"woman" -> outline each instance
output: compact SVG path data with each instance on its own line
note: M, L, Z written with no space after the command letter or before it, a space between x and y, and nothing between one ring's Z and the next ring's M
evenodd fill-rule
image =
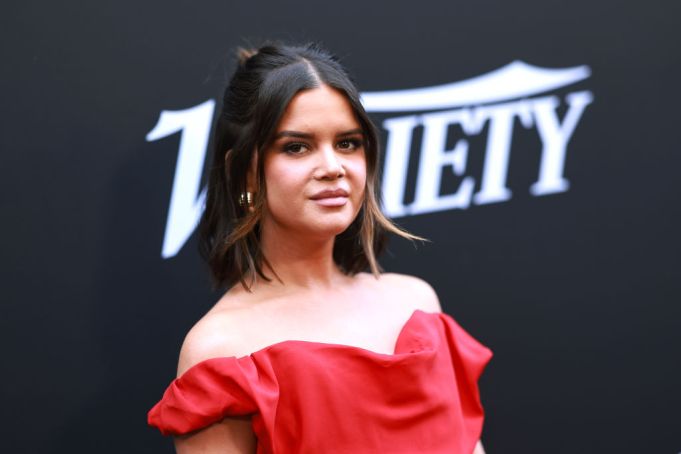
M255 52L242 52L240 64L226 90L216 129L214 159L209 180L206 207L200 226L202 252L218 285L230 288L211 310L189 331L181 350L177 378L149 414L149 422L174 438L179 453L367 452L481 452L479 441L483 418L476 382L491 354L442 313L437 297L430 286L416 277L380 273L376 258L383 246L385 231L412 239L417 238L397 228L380 213L377 195L378 134L360 103L357 90L336 59L314 45L299 47L268 45Z

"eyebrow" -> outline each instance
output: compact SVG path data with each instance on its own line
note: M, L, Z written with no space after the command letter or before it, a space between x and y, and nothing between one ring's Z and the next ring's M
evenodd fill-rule
M274 140L277 140L283 137L289 137L309 139L315 136L308 133L297 131L284 130L280 132L275 135ZM336 134L336 137L343 137L358 134L364 135L363 129L359 128L354 129L342 132Z

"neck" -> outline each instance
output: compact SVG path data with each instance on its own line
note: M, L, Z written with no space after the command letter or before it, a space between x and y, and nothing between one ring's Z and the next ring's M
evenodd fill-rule
M265 223L261 231L261 245L262 251L272 269L264 265L265 274L272 278L272 282L260 281L260 285L275 286L284 286L289 290L322 290L331 289L346 277L333 260L333 251L335 236L315 237L299 232L283 231L277 226L270 223Z

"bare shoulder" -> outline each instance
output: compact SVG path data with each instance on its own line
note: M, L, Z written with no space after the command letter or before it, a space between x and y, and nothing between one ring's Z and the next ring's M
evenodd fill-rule
M218 357L241 356L243 352L248 350L247 341L248 337L244 327L249 326L249 323L245 322L248 316L248 310L225 296L205 315L191 328L184 340L181 350L178 365L178 377L193 366L205 360Z
M424 280L418 277L404 274L392 273L385 273L381 275L380 281L382 281L384 286L388 287L390 292L394 292L403 298L413 303L415 309L419 309L428 312L443 312L437 294L431 285Z
M192 327L186 336L181 349L178 365L178 377L193 366L205 360L218 357L241 356L243 351L249 348L247 344L249 337L245 327L249 326L248 317L252 317L247 304L227 292L213 308ZM222 420L205 428L187 435L175 437L175 447L178 454L218 452L250 453L255 452L257 441L252 429L250 417L227 417Z

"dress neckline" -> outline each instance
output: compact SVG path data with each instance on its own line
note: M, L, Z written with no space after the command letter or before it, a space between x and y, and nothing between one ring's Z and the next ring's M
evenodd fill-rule
M397 349L417 315L434 315L440 313L430 313L419 309L415 309L402 326L397 336L392 349L392 353L387 353L379 352L369 349L363 347L346 344L319 341L301 340L291 339L276 342L257 350L248 355L241 356L241 358L259 354L264 352L291 344L297 344L322 347L327 348L349 349L365 353L370 355L382 357L390 357L399 355Z
M297 345L317 349L347 350L379 359L387 360L399 358L415 353L414 351L400 352L396 351L403 342L410 329L419 317L428 316L440 316L445 314L441 312L427 312L420 309L415 309L403 325L398 334L394 344L392 353L386 353L374 351L366 348L352 345L328 342L305 340L289 339L276 342L268 345L245 355L239 356L221 356L208 358L198 362L184 372L182 376L199 367L207 365L212 362L230 359L238 361L244 361L251 360L255 357L265 355L274 350L275 351L293 345Z

